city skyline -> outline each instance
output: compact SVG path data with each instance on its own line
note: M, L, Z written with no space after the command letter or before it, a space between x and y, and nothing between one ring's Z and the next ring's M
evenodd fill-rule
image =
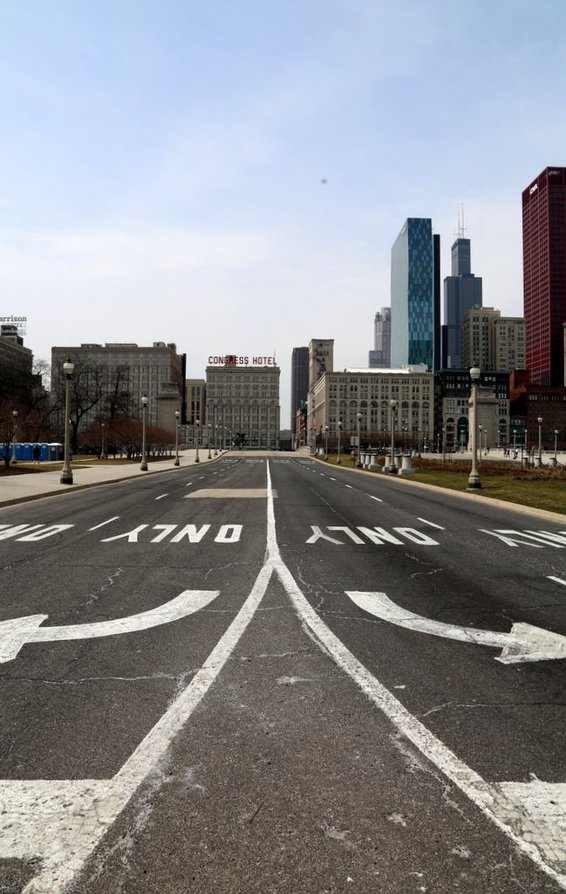
M523 2L480 4L457 10L443 1L372 4L361 0L328 0L323 13L318 3L231 4L222 0L211 9L169 0L159 11L147 2L82 7L64 0L48 4L6 4L1 12L0 99L4 128L0 198L0 315L27 316L26 344L37 358L49 359L52 345L89 343L174 341L187 356L189 378L203 377L209 353L275 354L281 370L281 419L289 419L292 348L320 335L335 335L335 369L366 366L376 309L390 305L390 249L406 217L429 217L441 239L442 279L450 272L450 252L463 202L476 269L483 278L484 304L500 308L504 315L522 315L521 192L543 168L559 162L566 124L555 111L561 98L566 11L555 2ZM530 108L537 108L536 124L529 124Z

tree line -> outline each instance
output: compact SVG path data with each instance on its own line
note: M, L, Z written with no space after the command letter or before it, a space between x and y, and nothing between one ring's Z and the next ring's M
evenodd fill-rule
M76 362L69 389L69 416L71 449L74 454L85 452L97 455L134 457L142 455L142 421L128 386L129 379L127 366L120 366L111 371L105 365ZM65 377L61 365L53 371L45 360L36 360L30 372L16 369L0 357L0 441L4 446L4 465L9 467L12 442L45 443L63 443L65 416ZM169 453L175 440L174 432L152 426L146 426L146 446L148 455Z

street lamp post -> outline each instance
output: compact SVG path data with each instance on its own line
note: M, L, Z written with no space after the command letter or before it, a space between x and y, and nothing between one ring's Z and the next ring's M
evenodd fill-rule
M357 417L357 438L358 442L357 447L357 460L356 465L359 469L361 466L361 424L362 414L358 412Z
M17 462L16 452L17 434L17 421L18 411L13 409L12 414L13 419L12 440L12 453L11 464L16 464Z
M211 452L211 428L210 421L207 425L207 438L208 454L208 458L210 461L212 455Z
M328 460L328 436L329 426L325 424L325 460Z
M384 467L384 470L392 474L396 473L395 459L394 455L395 449L395 417L397 402L394 398L390 400L391 420L391 434L390 457L390 462L388 468Z
M341 439L342 423L340 420L338 423L337 447L337 458L336 463L341 464L340 452L341 446Z
M543 419L540 415L537 420L538 424L538 460L539 468L542 464L542 427Z
M175 457L174 466L180 466L179 451L179 427L180 411L176 409L175 414L176 441L175 439Z
M101 458L102 460L106 458L105 455L105 424L102 420L101 425Z
M471 437L472 465L468 480L468 490L474 490L481 489L481 481L478 469L477 454L478 427L477 420L478 415L477 411L478 383L480 377L481 371L477 366L470 369L470 376L472 381L471 390Z
M554 460L555 466L557 463L557 445L558 431L556 428L554 431Z
M73 475L70 463L70 422L69 418L70 412L70 384L74 370L74 364L68 356L63 365L63 371L65 375L65 414L64 437L64 459L60 483L65 484L73 484Z
M214 452L214 456L218 455L217 439L218 433L217 427L216 408L216 404L213 407L213 432Z
M196 435L196 450L195 463L199 463L200 462L199 455L199 430L200 422L198 419L195 421Z
M146 421L148 402L148 397L144 394L141 399L142 405L142 458L140 468L143 472L148 470L146 451Z

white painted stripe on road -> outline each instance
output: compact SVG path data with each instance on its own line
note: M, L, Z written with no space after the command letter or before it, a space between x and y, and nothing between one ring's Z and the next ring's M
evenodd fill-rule
M555 576L550 575L549 574L548 579L560 584L566 586L566 580L564 580L560 578Z
M351 489L353 489L353 486L348 484L346 484L345 487Z
M335 482L337 480L333 477L330 477L330 480Z
M22 894L50 894L64 889L81 870L93 851L144 780L152 773L169 748L174 738L184 725L218 676L250 622L266 591L273 569L270 564L265 564L258 575L251 592L228 628L197 673L113 778L108 780L0 781L0 857L43 858L40 871L23 890Z
M417 520L421 522L439 530L445 530L445 528L435 523L429 521L423 518L417 517Z
M368 494L369 497L374 500L379 502L383 502L383 500L382 499L370 494Z
M519 800L516 792L512 800L504 787L513 783L490 784L462 761L401 704L355 657L328 627L308 602L281 558L276 540L274 502L270 495L271 481L268 462L268 557L295 606L298 615L311 631L323 650L341 667L408 740L420 750L428 760L442 772L538 866L566 891L566 875L562 872L566 862L566 838L564 834L548 833L553 827L548 817L546 824L540 821L540 810L531 810L532 798ZM564 812L559 818L564 825Z
M168 493L166 493L156 497L156 501L159 500L160 500L168 496Z
M89 531L94 531L114 521L119 520L120 516L115 516L101 523L90 528L89 527Z

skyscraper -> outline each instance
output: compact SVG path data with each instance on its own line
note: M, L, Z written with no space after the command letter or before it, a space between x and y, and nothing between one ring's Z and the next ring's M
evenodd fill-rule
M467 313L473 308L482 308L482 279L471 273L471 255L470 240L463 237L463 228L452 246L451 253L451 275L444 278L444 324L442 328L443 343L442 358L442 367L446 369L458 369L462 367L461 332Z
M564 358L563 325L566 320L566 168L548 167L523 191L522 196L524 300L524 310L526 333L526 362L532 383L553 387L564 386Z
M440 367L440 237L432 234L432 224L429 218L407 218L392 248L391 263L391 367L398 367L423 363L432 371Z
M309 385L309 350L307 346L302 347L295 347L292 352L291 387L291 423L290 427L293 434L296 434L296 415L302 403L307 401Z
M374 349L369 351L369 368L390 368L391 352L391 307L383 307L380 311L376 312L374 322Z

